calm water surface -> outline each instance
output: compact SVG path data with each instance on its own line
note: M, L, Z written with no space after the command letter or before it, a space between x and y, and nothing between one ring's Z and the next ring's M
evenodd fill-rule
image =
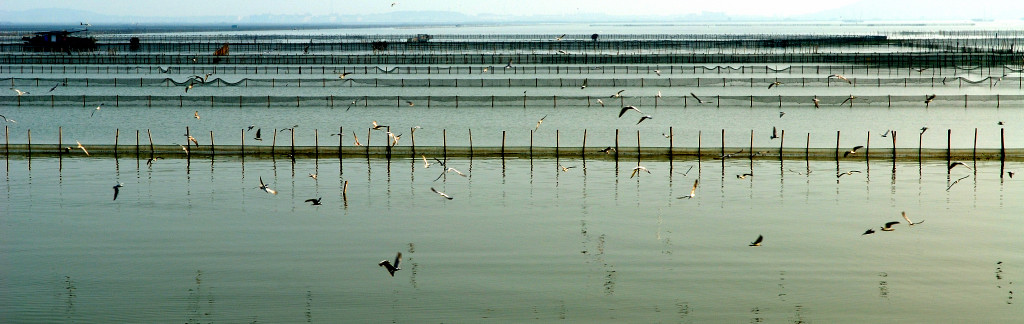
M629 178L636 161L528 159L449 160L447 164L469 175L439 178L439 165L424 169L420 159L270 160L219 158L215 160L159 160L150 167L136 159L82 158L13 158L5 159L0 224L0 317L6 322L335 322L342 319L364 322L594 321L685 322L1012 322L1024 315L1024 309L1013 296L1024 275L1024 259L1020 255L1024 185L1020 179L1000 178L998 162L977 163L972 170L955 167L947 177L945 163L835 162L716 160L641 161L652 173ZM392 257L402 251L401 269L392 277L375 263ZM901 221L894 232L861 233L890 221ZM281 193L273 196L257 189L260 177ZM679 199L699 178L695 199ZM910 227L898 216L901 210L922 224ZM302 200L323 196L324 206L311 206ZM429 191L433 187L455 197L448 201ZM836 169L863 171L836 179ZM759 235L766 237L762 247L746 246ZM111 185L125 183L115 202ZM1020 163L1010 163L1004 170L1022 170ZM736 175L752 172L755 176L737 180Z

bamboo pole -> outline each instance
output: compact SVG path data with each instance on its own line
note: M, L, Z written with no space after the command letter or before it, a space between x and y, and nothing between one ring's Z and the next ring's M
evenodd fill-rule
M151 156L155 154L155 151L152 137L151 130L149 129L147 129L147 134L148 136Z

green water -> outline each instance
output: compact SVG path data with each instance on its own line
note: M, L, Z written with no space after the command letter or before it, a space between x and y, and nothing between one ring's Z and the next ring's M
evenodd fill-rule
M629 178L637 161L524 159L449 160L447 164L469 176L449 175L439 180L440 165L424 168L421 159L269 160L218 158L214 160L161 159L148 168L144 160L100 158L11 158L4 160L0 227L0 319L8 323L47 322L484 322L558 321L617 322L1012 322L1024 315L1014 283L1024 278L1024 258L1020 256L1024 179L999 178L999 162L980 162L971 169L955 167L947 178L945 162L842 162L838 169L863 171L836 179L836 162L709 160L641 161L652 173ZM393 257L402 251L401 269L392 277L376 263ZM274 196L257 189L260 177L280 194ZM902 211L923 224L908 226L898 214ZM901 221L891 233L878 230L887 221ZM677 199L688 195L695 179L701 180L693 199ZM323 196L323 206L311 206L303 200ZM765 237L763 247L748 247L759 234ZM429 188L449 193L454 199L444 200ZM124 182L116 202L111 186ZM1004 170L1020 170L1023 165L1011 162ZM735 175L753 172L754 176L738 180ZM861 236L870 227L878 233Z

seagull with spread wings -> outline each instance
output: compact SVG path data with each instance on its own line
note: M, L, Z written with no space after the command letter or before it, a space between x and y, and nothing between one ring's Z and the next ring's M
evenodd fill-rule
M402 254L401 252L398 252L396 256L393 264L388 260L383 260L378 263L379 267L384 267L389 273L393 278L395 272L402 269L399 266L401 260Z

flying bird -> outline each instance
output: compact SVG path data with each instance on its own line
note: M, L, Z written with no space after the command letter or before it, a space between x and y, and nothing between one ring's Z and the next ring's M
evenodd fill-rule
M662 98L662 93L659 89L655 97L658 98Z
M812 99L813 103L815 107L816 108L820 108L820 100L816 97Z
M424 163L424 168L429 168L431 164L432 163L429 163L425 156L426 155L421 155L422 158Z
M852 84L852 80L851 82L849 79L844 76L840 74L831 74L833 75L829 75L828 78L836 78L847 82L848 84Z
M936 98L936 95L934 94L927 96L924 102L926 104L926 108L928 108L929 107L931 102Z
M354 131L353 133L354 143L355 146L362 146L362 145L358 140L358 138Z
M888 137L888 136L891 132L892 131L887 129L885 133L880 136L883 137Z
M648 119L653 119L653 117L649 115L645 115L644 117L643 115L637 123L638 126L641 122L642 122Z
M188 157L189 154L190 156L190 153L188 149L185 145L178 144ZM176 142L175 144L177 144Z
M609 154L616 151L613 147L607 147L604 149L600 150L600 152L607 154Z
M753 174L751 173L746 173L741 175L737 175L735 176L739 179L744 179L749 176L751 176L752 178Z
M513 60L511 58L505 67L505 69L509 69L512 68L512 64Z
M566 38L566 34L562 34L562 35L555 38L555 41L561 41L565 36Z
M1012 179L1015 173L1016 172L1008 171L1006 172L1008 176Z
M908 223L911 226L918 224L920 224L924 222L924 220L917 222L916 223L910 220L906 214L905 211L901 211L901 215Z
M266 191L268 193L275 195L277 195L277 191L272 189L267 185L263 182L262 178L261 177L259 178L260 184L259 189Z
M119 181L119 183L113 186L114 193L113 200L116 200L119 194L119 189L123 187L123 183L120 183Z
M966 168L971 169L969 166L964 163L959 161L956 161L949 164L947 170L951 170L955 167L958 166L962 166Z
M376 130L380 130L382 128L386 128L390 126L385 125L380 125L376 122L378 121L372 121L372 125L373 125L372 129Z
M77 145L77 148L81 149L87 156L91 155L89 153L83 145L78 141L76 141Z
M311 205L315 206L322 205L321 203L322 197L318 197L320 198L315 198L306 199L305 202L307 202L311 203Z
M678 197L677 199L682 199L684 198L691 199L695 197L695 191L699 183L699 179L696 179L692 187L690 194L687 196Z
M853 154L857 153L857 149L858 150L864 147L865 146L859 145L854 147L851 150L844 152L844 158L851 154Z
M856 97L851 94L851 95L838 105L841 105L839 106L846 104L844 103L850 102L850 107L852 107L853 103L854 100L858 98Z
M188 93L189 90L193 88L194 85L191 81L185 88L185 93Z
M584 79L584 80L580 88L581 89L585 89L588 85L588 79Z
M414 102L410 101L406 100L408 101L406 101L407 105L411 107L415 105Z
M622 94L625 90L625 89L617 91L614 95L613 93L610 97L611 98L617 98L621 97L621 92Z
M757 239L753 242L748 245L750 246L762 246L763 239L763 235L759 235Z
M251 131L254 127L255 129L255 125L253 124L249 126L248 127L246 131Z
M605 105L602 99L597 99L597 101L603 108Z
M558 167L564 172L568 172L570 168L571 169L576 167L574 166L572 166L566 167L559 164Z
M698 97L693 93L691 91L690 95L695 99L699 102L697 103L704 104L705 102L703 100Z
M927 127L923 127L919 130L921 131L920 134L922 134L929 128Z
M841 172L837 173L837 178L839 178L843 176L844 175L851 175L854 173L861 173L861 171L855 170L851 170L846 172Z
M651 173L646 167L642 166L637 166L632 169L631 177L629 178L632 178L637 175L642 171L647 173L649 174Z
M393 278L395 272L402 269L398 267L401 260L402 253L398 252L396 256L393 264L388 260L383 260L378 263L378 265L385 268Z
M451 200L454 198L452 197L447 194L443 192L438 191L434 188L431 188L432 191L437 194L446 199Z
M27 94L31 94L28 92L22 91L18 89L12 89L14 88L10 89L14 91L17 93L17 96L21 96Z
M778 81L775 81L770 84L769 83L768 89L772 89L770 88L777 86L782 85L782 82Z
M892 221L890 222L885 223L884 227L881 227L881 230L884 231L893 231L896 229L891 226L895 225L900 223L897 221Z
M539 119L535 127L535 131L539 129L540 125L542 124L544 120L547 116L548 115L544 115L540 120Z
M656 69L657 70L653 70L653 71L657 76L661 76L661 71Z
M155 162L157 160L162 159L162 157L152 157L147 160L146 164L151 167L154 161Z
M353 73L351 72L345 72L338 75L339 79L343 79L349 75Z
M770 137L771 140L779 138L776 127L773 127L772 134Z
M257 129L254 139L257 140L262 141L261 134L261 129Z
M637 108L638 107L632 106L626 106L622 108L621 108L620 112L618 116L620 118L628 111L633 110L639 113L643 114L644 113Z
M93 117L95 113L101 109L101 108L106 104L102 103L98 106L91 112L90 117Z
M868 235L873 234L876 232L872 229L870 228L866 230L862 235Z
M50 89L48 92L52 92L58 87L62 84L59 83L57 84L51 88Z
M200 114L199 116L198 111L195 111L194 114L194 118L198 120L200 120Z
M187 136L187 140L198 146L199 145L197 140L194 137L190 135L185 135Z
M779 111L779 118L782 118L785 114L785 112L781 111Z
M964 176L954 181L948 186L946 190L949 191L952 187L953 186L962 180L967 178L970 176L968 175L969 176Z
M309 172L308 177L309 177L313 179L313 180L317 180L318 178L318 174L310 173Z

